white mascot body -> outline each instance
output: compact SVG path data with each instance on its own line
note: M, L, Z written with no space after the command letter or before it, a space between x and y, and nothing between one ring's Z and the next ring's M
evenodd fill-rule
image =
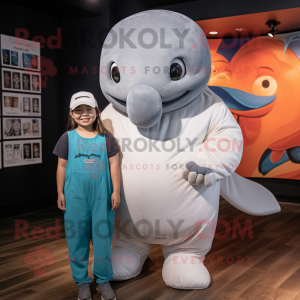
M116 213L112 252L114 280L125 280L137 276L141 271L143 264L150 252L152 244L162 244L165 261L162 272L163 279L168 287L183 289L203 289L210 285L210 275L203 263L205 256L211 247L217 220L220 194L233 205L244 212L256 215L265 215L281 211L273 194L261 186L234 173L241 159L242 153L242 134L239 126L224 102L206 86L210 76L210 52L206 38L201 29L194 21L178 13L162 10L153 10L136 14L125 19L116 24L106 39L101 55L100 68L100 84L105 97L111 102L102 113L102 120L118 141L121 149L121 201Z

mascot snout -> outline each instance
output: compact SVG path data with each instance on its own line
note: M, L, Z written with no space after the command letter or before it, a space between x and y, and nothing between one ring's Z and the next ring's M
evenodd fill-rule
M161 118L162 112L162 100L159 92L155 89L147 85L137 85L130 89L127 98L127 112L128 116L132 123L138 127L145 128L149 128L153 126L158 123Z

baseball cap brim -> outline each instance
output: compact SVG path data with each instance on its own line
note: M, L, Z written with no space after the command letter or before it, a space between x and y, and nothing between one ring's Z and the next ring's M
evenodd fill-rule
M79 99L79 101L75 103L77 104L72 106L74 107L70 107L70 110L73 110L77 107L81 105L87 105L94 108L97 107L99 107L94 103L87 103L87 101L85 100L80 101Z

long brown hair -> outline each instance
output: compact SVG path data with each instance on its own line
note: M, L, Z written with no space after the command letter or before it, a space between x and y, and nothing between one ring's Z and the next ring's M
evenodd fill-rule
M99 108L97 107L95 107L96 113L96 118L93 124L93 129L99 133L100 135L104 136L108 131L101 120L101 112ZM70 131L78 127L78 125L74 120L70 114L69 114L67 127L67 131Z

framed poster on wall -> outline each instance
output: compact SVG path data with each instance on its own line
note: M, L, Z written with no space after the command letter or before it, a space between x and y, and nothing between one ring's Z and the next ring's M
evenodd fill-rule
M27 71L14 70L6 68L2 68L2 90L4 90L22 92L41 93L41 77L40 73L36 73Z
M2 141L0 143L0 167L20 166L30 164L42 163L42 140L34 138L41 138L41 93L42 89L40 43L18 38L12 36L0 35L0 56L1 60L0 83L2 104L0 107L2 118L0 118L0 129Z
M4 92L2 94L2 112L3 116L17 115L24 116L41 116L41 96L39 95L24 94Z
M14 37L11 36L1 35L1 65L4 67L18 68L36 71L41 71L40 52L40 43L35 42Z
M36 140L30 140L8 141L3 141L3 167L9 167L25 165L31 164L42 163L42 141L38 139Z
M12 118L3 117L3 139L21 139L26 138L41 137L41 118L28 118L10 117Z

